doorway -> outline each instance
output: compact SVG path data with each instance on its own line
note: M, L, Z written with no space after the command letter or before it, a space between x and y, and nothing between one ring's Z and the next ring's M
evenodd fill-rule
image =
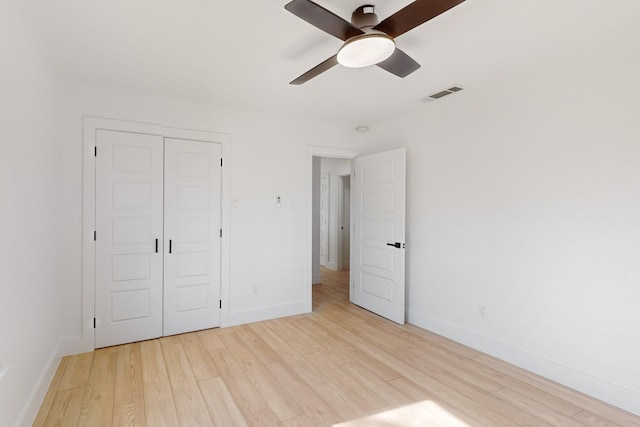
M320 167L320 183L316 182L314 186L314 192L319 194L320 201L319 205L319 222L314 225L320 229L315 231L313 236L319 236L318 242L313 241L315 246L320 245L320 254L319 259L313 259L314 264L319 262L321 266L336 271L344 270L343 247L344 210L349 211L350 198L346 200L347 205L344 209L344 177L349 178L351 173L351 160L338 158L320 157L320 161L315 163L315 167ZM347 223L347 232L350 230Z
M350 180L352 163L350 159L327 157L316 157L314 164L314 176L321 177L313 183L314 199L320 199L316 205L317 212L312 213L312 217L316 219L314 223L313 243L314 247L319 247L319 255L312 260L315 273L313 283L324 287L330 285L344 287L339 293L346 296L345 301L349 301L349 245L350 221L349 217L351 200L350 199ZM341 280L336 280L337 276Z
M403 325L405 321L405 211L406 187L406 149L402 148L356 157L358 153L351 150L309 146L307 150L307 231L308 240L306 264L307 283L305 300L309 312L313 311L313 284L321 281L319 262L319 216L318 212L319 200L319 183L321 175L320 165L323 157L353 160L353 168L349 190L353 206L350 206L350 246L348 292L350 302Z
M306 159L307 167L306 183L307 195L306 205L308 214L307 221L306 270L305 276L307 281L305 286L306 300L308 311L312 311L312 286L321 282L320 255L320 183L322 173L322 159L342 160L349 164L349 168L335 175L335 189L341 188L340 176L350 175L350 168L351 160L357 156L358 152L353 150L315 146L308 146ZM338 233L334 224L335 233L333 240L335 247L334 260L329 253L328 268L338 271ZM332 234L329 232L328 240L330 246L332 241ZM339 206L337 200L332 208ZM329 182L329 193L331 190L331 182ZM332 209L330 200L328 210ZM336 210L335 219L338 215Z

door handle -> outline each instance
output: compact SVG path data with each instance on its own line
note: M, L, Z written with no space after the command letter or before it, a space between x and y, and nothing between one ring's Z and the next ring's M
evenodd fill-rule
M396 243L387 243L387 246L391 246L397 248L401 248L402 246L403 245L399 242L394 242Z

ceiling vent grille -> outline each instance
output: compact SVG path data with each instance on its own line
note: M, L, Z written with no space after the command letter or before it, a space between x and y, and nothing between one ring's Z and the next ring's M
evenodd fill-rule
M452 94L463 90L463 88L459 86L452 86L452 87L422 98L421 100L423 103L430 102L434 101L441 98Z

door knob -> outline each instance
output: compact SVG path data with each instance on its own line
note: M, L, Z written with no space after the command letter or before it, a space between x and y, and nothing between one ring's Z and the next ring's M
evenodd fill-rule
M401 248L402 246L403 245L399 242L394 242L396 243L387 243L387 246L391 246L397 248Z

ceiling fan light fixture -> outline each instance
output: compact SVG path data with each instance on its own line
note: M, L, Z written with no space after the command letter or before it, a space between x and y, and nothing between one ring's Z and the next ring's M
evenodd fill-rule
M353 68L359 68L374 65L385 60L391 56L395 49L395 42L391 37L383 33L368 33L356 36L346 41L337 54L337 59L338 63L346 67Z

